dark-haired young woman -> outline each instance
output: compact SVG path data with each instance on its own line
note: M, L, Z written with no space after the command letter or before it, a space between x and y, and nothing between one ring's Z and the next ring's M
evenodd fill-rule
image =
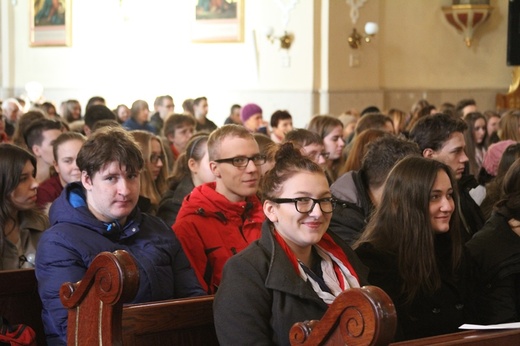
M36 204L38 183L35 178L36 172L36 159L28 151L11 144L0 144L0 270L8 270L34 267L34 261L38 242L41 235L48 225L48 218L36 208Z
M465 320L465 295L462 259L462 240L457 225L456 207L457 203L456 183L450 168L441 162L420 157L408 157L399 162L392 170L387 179L381 202L362 236L354 246L359 257L370 270L368 278L370 284L381 287L392 299L396 308L398 319L396 340L404 340L454 332Z

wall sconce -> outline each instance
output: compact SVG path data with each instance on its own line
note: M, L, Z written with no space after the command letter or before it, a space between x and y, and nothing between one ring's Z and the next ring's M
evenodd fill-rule
M442 7L446 19L458 32L463 34L467 48L471 46L474 32L476 28L486 21L489 17L493 9L490 5L482 4L477 5L466 4L456 5Z
M371 40L378 32L379 28L377 23L371 22L367 22L364 29L366 35L364 36L358 33L355 27L347 40L351 48L357 49L362 45L363 40L367 43L371 42Z
M280 47L283 49L289 49L291 46L294 40L294 34L284 31L284 34L281 36L276 36L274 35L274 31L272 27L268 27L266 30L266 35L268 40L272 43L276 41L280 41Z

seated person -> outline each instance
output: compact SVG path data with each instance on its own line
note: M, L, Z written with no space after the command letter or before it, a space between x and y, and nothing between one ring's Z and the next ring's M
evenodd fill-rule
M321 318L338 294L346 289L366 285L367 271L349 246L327 229L335 203L330 191L325 173L319 165L306 158L290 143L285 143L277 153L274 168L267 172L260 187L264 212L268 219L263 224L261 238L230 259L225 266L221 284L215 296L214 317L218 341L223 345L289 345L289 330L295 322Z
M215 181L215 177L211 171L209 165L207 146L208 135L204 133L198 133L193 136L188 143L187 150L180 155L175 163L173 173L168 179L168 189L164 194L159 205L157 216L164 220L169 227L174 224L184 199L195 187L206 183Z
M395 164L408 155L420 155L418 147L415 143L391 135L387 135L374 141L367 146L360 170L348 172L339 177L337 181L331 185L331 191L339 203L333 213L330 225L330 229L351 245L359 238L373 214L375 208L379 205L387 176ZM356 137L356 141L369 131L380 131L378 130L368 130Z
M270 134L267 122L263 120L263 111L261 107L254 103L250 103L245 105L241 108L240 117L241 121L243 125L249 132L254 133L262 133L270 137Z
M326 163L329 156L329 152L325 152L325 148L322 139L319 134L310 131L306 129L294 129L286 134L284 141L292 143L295 147L299 149L303 156L307 157L316 163L324 168Z
M61 134L52 142L54 161L54 168L56 173L41 183L37 190L37 205L42 208L48 209L53 201L59 196L66 185L73 182L79 181L81 177L81 173L78 168L76 162L77 155L84 142L86 141L86 137L79 133L75 132L66 132Z
M485 161L492 172L494 176L492 180L485 185L486 195L480 206L485 219L488 220L491 216L494 205L501 199L503 180L507 172L511 166L520 156L520 144L513 141L503 141L492 145L486 155ZM505 142L505 145L500 144Z
M138 204L142 211L155 215L162 195L167 190L168 164L163 143L160 137L148 131L140 130L132 130L130 133L139 146L141 150L145 163L145 168L140 175L140 184L141 188L140 196L146 198L150 204L145 207L144 204Z
M520 321L520 229L509 222L513 219L520 220L520 159L517 159L511 166L505 176L502 186L502 196L495 206L490 218L484 226L466 245L472 261L472 267L475 268L477 282L475 286L477 291L476 302L477 315L479 323L488 324L515 322Z
M399 341L455 332L465 320L465 293L462 267L462 236L458 230L456 181L450 168L439 161L412 156L403 159L393 168L387 179L380 204L354 248L362 262L369 267L368 279L371 284L380 287L390 296L396 308L398 321L395 339Z
M312 117L307 127L307 129L320 135L323 140L325 151L329 153L328 159L325 164L327 176L331 185L338 177L339 171L344 164L344 160L342 156L343 148L345 147L345 143L343 140L343 124L340 120L333 116L327 115L317 115Z
M196 187L184 200L180 209L173 228L204 290L211 294L216 292L220 284L223 267L227 260L245 248L260 237L262 223L265 217L257 193L260 176L260 167L266 163L266 157L259 152L259 147L252 134L241 125L224 125L211 133L207 142L210 168L216 180Z
M36 191L39 185L35 179L36 171L36 158L25 150L12 144L2 143L0 147L0 270L10 270L24 268L32 268L34 264L34 259L38 243L42 233L48 226L47 217L36 208Z
M48 345L66 345L67 323L67 312L60 302L59 291L63 282L75 282L82 279L93 259L102 251L126 250L135 258L139 269L139 289L132 303L202 295L206 294L201 288L179 242L169 228L159 219L141 212L136 206L139 197L140 185L139 175L145 165L139 146L124 129L107 127L94 132L78 153L77 164L81 172L81 182L69 184L51 207L49 214L52 226L42 235L36 258L36 274L39 292L43 306L42 317Z
M270 122L271 128L272 130L271 135L271 139L276 143L281 143L284 141L286 133L287 133L293 130L293 124L291 115L288 111L284 110L277 110L271 115Z
M471 175L464 174L468 158L465 152L466 148L464 136L464 132L467 128L467 124L460 118L454 118L448 114L438 113L439 114L428 115L420 118L411 129L409 138L418 144L423 157L437 160L449 166L457 180L456 186L458 191L460 206L458 216L459 217L464 241L468 240L478 231L483 227L485 220L481 210L479 206L470 194L470 190L478 186L476 179Z
M35 156L37 161L36 172L37 172L36 179L40 183L49 178L51 173L50 169L53 165L54 160L53 153L52 143L62 132L62 126L61 122L48 119L41 119L31 122L24 133L24 137L26 141L27 147L31 153Z
M167 140L171 153L172 159L172 165L185 150L190 139L194 135L196 124L196 120L192 116L183 114L172 114L166 120L164 126L164 135Z

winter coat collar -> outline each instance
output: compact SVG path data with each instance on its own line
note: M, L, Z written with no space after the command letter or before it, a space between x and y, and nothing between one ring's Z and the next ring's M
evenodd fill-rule
M80 182L75 182L66 186L58 198L51 207L49 213L49 218L51 226L55 224L64 222L77 225L89 229L109 238L120 239L126 238L131 236L138 232L142 217L140 210L136 207L128 217L127 222L124 226L120 225L115 221L110 223L106 223L97 219L89 210L86 203L86 199L83 186Z

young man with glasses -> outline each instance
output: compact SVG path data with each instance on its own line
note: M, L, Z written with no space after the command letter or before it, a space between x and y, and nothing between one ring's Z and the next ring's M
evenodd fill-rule
M223 266L228 259L259 238L261 233L261 225L265 218L257 193L260 175L260 166L266 163L266 157L260 154L258 145L253 136L244 127L237 125L225 125L211 133L207 143L211 170L217 181L198 186L185 198L173 228L185 251L203 288L210 294L216 293L220 283Z

